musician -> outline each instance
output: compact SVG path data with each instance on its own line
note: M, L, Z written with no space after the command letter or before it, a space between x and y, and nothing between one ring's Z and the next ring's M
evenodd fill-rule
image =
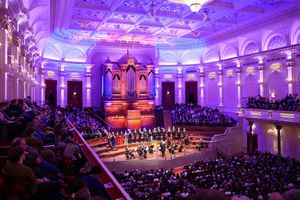
M126 158L129 159L134 159L135 157L135 156L132 151L131 149L130 151L127 145L126 147L125 151L126 149L125 155L126 153Z
M177 130L177 135L176 139L180 141L181 139L181 131L179 126Z
M153 137L152 140L156 140L157 133L157 129L154 127L152 131L153 135L152 133Z
M128 143L128 133L125 129L124 136L124 144L127 145Z
M166 146L165 141L161 140L160 145L160 150L162 154L162 157L165 157Z
M167 132L168 138L170 138L171 134L171 129L172 128L168 127Z
M128 143L132 143L133 141L133 136L131 132L131 130L128 135Z
M151 129L149 129L148 137L148 141L151 142L153 139L153 132L152 134Z
M134 131L133 137L134 135L133 140L134 143L138 141L137 140L138 134L136 128Z
M184 140L185 145L188 145L189 143L189 139L188 135L185 135Z
M141 127L138 132L138 142L141 142L142 134L142 132Z
M180 142L178 152L182 152L183 150L183 145L181 141Z
M154 150L153 152L154 146L151 142L151 140L148 145L148 149L150 154L153 154Z
M162 130L162 134L164 142L166 139L166 131L163 127Z
M173 140L169 148L169 152L172 154L174 154L177 148L177 146Z

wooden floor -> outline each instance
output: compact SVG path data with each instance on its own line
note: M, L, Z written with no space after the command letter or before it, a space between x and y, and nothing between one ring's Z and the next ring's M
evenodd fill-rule
M217 155L215 151L208 149L204 150L195 152L195 153L184 156L178 156L171 159L144 159L126 160L104 161L105 165L112 171L115 171L119 173L126 171L132 171L138 169L166 169L176 169L175 171L176 173L180 173L182 171L182 167L190 164L196 161L207 159L212 159L217 157Z
M121 171L138 169L165 168L177 168L177 172L181 170L183 166L200 159L211 158L216 156L216 153L211 149L205 148L200 151L196 150L195 146L202 141L207 143L211 140L214 135L223 134L227 128L221 127L192 127L185 126L188 131L190 141L189 145L184 145L183 152L177 152L174 154L169 153L167 149L165 157L162 157L161 153L158 149L160 141L153 141L154 149L154 154L147 153L147 157L146 159L139 156L136 152L138 146L142 145L142 143L134 143L119 145L113 148L109 148L108 142L106 138L99 138L91 140L87 140L89 144L97 154L102 161L107 165L109 169L114 170ZM134 151L135 158L128 161L125 154L127 145L130 150ZM148 142L144 142L145 146L147 146ZM181 131L183 128L181 126Z

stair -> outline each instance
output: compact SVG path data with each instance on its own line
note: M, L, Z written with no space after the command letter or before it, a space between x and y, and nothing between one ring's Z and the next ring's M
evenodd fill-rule
M171 112L170 110L163 110L164 120L164 122L165 128L172 127Z

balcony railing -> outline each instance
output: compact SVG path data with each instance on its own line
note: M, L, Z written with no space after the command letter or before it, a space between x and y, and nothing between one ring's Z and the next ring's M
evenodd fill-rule
M296 123L300 123L300 112L287 111L273 110L254 109L250 109L240 108L239 113L239 117L243 117L247 118L258 119L274 121L287 122Z
M111 199L124 200L131 200L130 196L127 193L115 178L105 165L99 158L99 157L84 139L79 132L71 122L66 118L67 122L68 122L72 129L71 130L73 135L77 142L80 146L82 151L86 156L88 160L94 164L99 166L102 168L102 172L100 176L101 180L105 187Z

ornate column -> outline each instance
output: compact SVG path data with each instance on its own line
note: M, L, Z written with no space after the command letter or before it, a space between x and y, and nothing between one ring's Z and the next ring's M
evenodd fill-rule
M160 102L160 100L161 92L162 92L160 88L160 78L159 69L157 66L155 69L155 104L158 105L159 105L163 102Z
M277 153L280 157L281 155L281 130L282 126L278 124L275 124L275 125L277 132L277 143L278 149Z
M294 85L293 78L293 68L295 65L295 61L294 59L290 59L288 60L287 61L287 65L286 63L287 69L287 75L288 89L288 93L290 94L294 94L293 88L294 90L293 83Z
M60 90L60 105L61 107L65 107L66 105L65 101L66 103L65 88L66 90L65 80L65 76L66 76L64 68L65 68L65 64L61 64L60 69L60 74L59 72L60 80L60 88L59 86Z
M260 64L258 68L259 68L259 86L260 96L264 97L262 96L266 95L264 93L264 70L265 68L263 64Z
M177 102L179 103L183 103L182 90L182 83L183 85L182 81L183 83L182 79L183 77L182 73L182 69L181 67L177 67L177 80L178 88L177 86L178 90L178 100ZM176 99L176 94L175 96ZM174 92L176 93L176 91Z
M199 77L200 81L199 85L200 89L200 98L198 98L198 104L200 105L204 105L204 74L203 67L199 67Z
M7 70L6 70L8 62L7 56L8 44L9 43L8 38L8 32L10 20L9 18L8 5L8 0L2 0L0 4L0 59L0 99L1 101L5 99L6 98L7 90L6 91L7 83Z
M92 78L91 70L93 66L94 65L86 65L86 75L85 73L86 79L86 107L90 107L92 106L91 101L91 76Z
M241 95L242 97L241 90L241 72L240 61L238 61L237 66L236 72L237 78L236 82L237 90L237 99L238 97L237 106L238 108L242 107L242 101L241 103L242 98Z
M219 80L218 84L219 90L219 105L220 107L224 106L223 101L223 84L222 86L223 80L222 81L223 73L222 66L223 65L219 64L219 68L218 75Z
M41 91L41 105L45 104L45 87L46 89L45 80L45 72L44 67L46 63L46 61L42 61L41 64L41 73L40 77Z

